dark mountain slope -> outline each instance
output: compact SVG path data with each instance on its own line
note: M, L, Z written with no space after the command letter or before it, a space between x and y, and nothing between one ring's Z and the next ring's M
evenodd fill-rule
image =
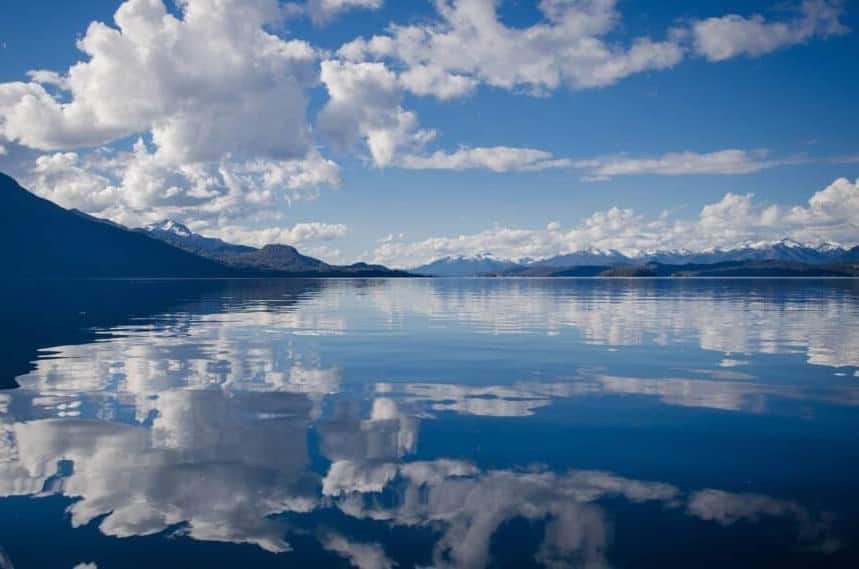
M219 240L190 234L190 241L168 231L153 232L134 230L73 210L67 210L26 190L10 177L0 173L0 208L3 218L0 228L0 239L5 246L0 255L0 263L5 278L189 278L212 277L370 277L409 276L403 271L393 271L381 266L360 263L343 267L329 265L316 259L302 255L293 246L271 245L261 249L229 244Z
M30 193L9 176L0 173L0 209L4 219L0 226L0 240L4 245L0 258L4 277L71 277L76 278L117 277L198 277L237 276L237 271L211 260L199 257L133 231L65 209Z

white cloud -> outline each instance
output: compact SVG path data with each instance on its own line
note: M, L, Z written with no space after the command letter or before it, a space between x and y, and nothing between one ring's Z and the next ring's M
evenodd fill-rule
M326 60L321 63L321 80L328 90L329 100L320 114L319 125L323 132L340 147L349 148L359 139L366 142L373 162L379 166L388 165L400 149L419 147L434 136L434 132L418 128L417 115L401 106L402 91L396 74L382 63L374 62L355 63L335 60Z
M803 0L797 17L784 21L769 21L759 14L746 17L734 14L697 21L692 24L695 51L710 61L720 61L740 56L759 56L789 46L804 43L816 37L824 38L845 33L849 30L839 21L843 12L841 0Z
M499 20L494 0L444 0L434 3L440 20L431 24L391 25L389 34L354 40L340 48L340 56L351 60L390 59L403 63L407 70L405 86L418 94L434 94L443 99L469 93L478 82L506 89L521 89L534 93L549 91L565 84L575 89L610 85L627 76L647 70L670 68L683 58L683 48L673 40L657 41L644 37L636 38L627 46L606 42L605 37L616 28L620 18L613 0L594 0L583 2L568 2L560 0L544 0L538 5L544 19L528 28L510 28Z
M27 72L27 76L35 83L54 86L67 91L70 87L68 79L55 71L47 70L31 70Z
M78 154L73 152L48 154L37 157L29 182L31 188L37 193L65 207L78 209L89 212L100 212L113 208L119 197L119 189L113 186L110 179L91 170L83 164Z
M248 229L241 226L226 226L218 228L218 236L230 242L261 246L267 244L305 244L323 241L330 241L345 237L351 229L345 224L332 224L320 222L306 222L284 227L280 227L256 229Z
M309 188L339 184L339 169L313 146L305 108L305 90L317 81L317 52L301 40L285 40L267 31L283 19L277 0L186 0L179 3L180 15L169 14L161 0L127 0L115 11L115 27L94 21L77 43L85 58L63 74L44 70L31 71L31 82L0 83L0 139L40 150L63 150L104 145L129 136L142 137L131 152L52 154L37 159L30 181L41 194L56 197L62 205L80 208L124 222L145 222L178 211L200 214L201 218L271 216L272 204L297 197Z
M307 12L315 23L320 24L327 23L342 13L354 9L365 9L374 10L382 7L384 0L308 0L305 7Z
M8 83L0 86L0 112L3 137L31 147L48 150L102 144L119 137L151 130L158 149L176 161L217 159L228 153L276 158L296 158L304 155L309 147L302 88L312 80L315 52L307 43L297 40L285 41L263 30L280 17L275 0L236 1L190 0L181 3L182 19L169 14L161 0L128 0L119 7L114 17L116 28L94 21L77 44L87 59L72 66L65 76L43 71L32 72L34 83ZM41 82L68 87L66 103L49 96Z
M756 203L753 194L726 193L720 201L703 206L696 220L675 219L668 211L650 219L632 209L612 208L594 213L575 226L565 227L555 220L542 229L530 229L496 226L477 233L446 237L435 237L408 243L399 237L378 242L373 261L411 268L441 257L462 255L469 256L488 251L499 257L512 259L549 257L590 248L619 251L632 256L648 251L679 249L698 251L721 247L734 246L745 240L790 237L806 242L836 241L847 245L859 243L859 180L853 182L842 177L813 195L806 206L788 206Z
M391 24L385 34L348 41L336 52L338 59L327 62L327 86L332 99L322 116L322 126L346 147L363 137L377 167L394 163L404 147L422 143L430 131L420 131L415 113L402 107L402 91L445 100L473 94L480 84L542 96L564 86L573 89L606 87L636 73L670 68L681 62L688 52L690 37L700 50L726 50L714 38L722 28L733 29L742 18L731 16L694 22L691 29L670 29L663 40L638 36L625 43L608 39L619 28L621 17L614 0L543 0L538 5L542 18L530 27L508 27L499 17L495 0L440 0L435 2L436 20L407 25ZM744 173L768 167L762 157L735 151L705 155L669 155L659 159L641 159L637 165L622 158L592 164L592 169L621 170L626 167L659 173ZM761 36L783 27L793 41L805 41L813 37L846 31L838 22L841 7L832 1L810 0L803 4L802 17L789 24L769 24L754 18L749 21L762 27ZM432 168L480 162L461 151L450 156L440 151L431 156L406 156L402 162L411 167ZM734 39L730 49L750 50L757 54L781 47L785 40L776 40L766 49L744 48ZM589 177L599 179L608 175L596 173Z
M401 73L400 80L404 88L414 94L425 96L433 95L442 100L446 100L470 94L475 90L478 84L478 79L457 74L449 73L439 66L422 64L414 66Z
M131 226L141 226L161 219L174 217L188 220L198 230L211 233L236 224L252 227L283 227L285 216L283 206L296 199L314 198L316 185L339 185L339 167L312 150L302 159L201 162L172 165L164 161L158 152L153 152L139 139L130 152L95 151L84 155L72 152L48 154L38 157L30 173L23 181L35 192L67 208L75 208Z
M691 175L710 174L731 175L752 173L796 161L774 160L768 159L768 152L764 150L751 151L735 149L729 149L705 153L700 153L688 151L668 153L658 157L632 157L623 155L578 161L574 164L577 168L586 169L588 173L586 179L591 180L605 180L615 176L634 175Z
M437 133L423 126L404 100L410 94L447 100L474 94L481 85L542 96L560 88L581 89L609 86L636 73L673 67L685 57L691 37L699 52L714 60L742 54L756 55L787 45L847 31L840 23L841 6L833 1L807 0L796 18L780 22L733 15L694 22L686 32L667 30L664 40L648 37L618 38L622 23L616 0L541 0L537 23L511 28L500 19L495 0L437 0L434 18L406 25L393 24L382 34L350 41L332 54L283 33L275 34L291 11L302 11L320 24L350 9L380 9L384 0L317 0L283 6L276 0L181 0L177 12L167 10L164 0L126 0L116 11L112 25L93 21L77 43L82 59L64 71L30 70L27 81L0 83L0 155L24 147L47 152L35 161L28 181L38 193L65 205L136 226L167 217L180 217L208 233L227 227L253 235L293 236L284 209L296 199L315 197L320 187L340 185L340 168L315 147L315 132L340 149L365 148L371 164L416 169L482 169L504 172L573 167L584 170L588 180L635 174L743 174L782 164L761 152L730 149L708 153L681 152L652 157L611 156L576 162L543 149L508 146L462 146L452 152L427 148ZM322 84L329 96L313 129L307 117L307 90ZM527 231L507 230L501 240L525 244ZM516 245L521 251L541 251L544 245ZM442 250L456 250L461 244L435 243Z
M534 171L553 168L569 168L573 163L568 159L560 159L555 157L549 152L537 149L498 146L474 148L463 147L452 153L446 153L440 150L428 156L410 155L403 156L398 163L400 167L419 170L430 169L456 170L477 169L486 169L496 172L523 171Z
M854 243L859 235L859 179L852 182L846 178L839 178L824 189L814 194L808 201L808 205L793 207L783 213L783 218L792 229L795 237L802 240L830 240Z

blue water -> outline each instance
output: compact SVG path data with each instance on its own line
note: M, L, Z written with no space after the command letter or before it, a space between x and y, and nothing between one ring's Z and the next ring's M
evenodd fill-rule
M417 279L413 280L129 281L37 282L3 286L0 423L0 568L147 567L401 567L858 567L859 548L859 281L717 280Z

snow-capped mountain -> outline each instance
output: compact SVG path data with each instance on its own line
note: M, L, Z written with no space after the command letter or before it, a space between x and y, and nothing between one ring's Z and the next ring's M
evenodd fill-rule
M630 263L630 258L618 251L614 250L606 250L594 248L586 249L541 260L532 261L528 266L561 268L575 266L607 266Z
M192 233L187 226L170 219L165 219L159 222L151 224L145 227L146 231L151 233L154 232L161 232L170 233L180 237L190 237Z
M655 263L667 265L708 264L736 261L774 261L813 264L818 264L854 261L859 257L856 247L849 251L838 243L825 242L813 245L786 238L773 241L749 241L730 248L717 248L701 251L682 249L649 251L634 255L626 255L617 250L590 248L543 259L517 261L499 258L487 253L470 257L460 256L442 258L413 270L418 273L435 276L472 276L503 273L524 274L543 274L546 270L588 266L601 266L640 265Z
M208 255L224 253L248 253L254 251L254 248L241 245L230 244L216 238L206 237L193 232L186 226L169 218L147 226L141 230L151 236L174 246L199 255Z
M657 262L665 264L684 264L688 263L705 264L732 261L771 261L794 262L813 264L836 262L846 253L845 249L837 244L826 242L816 245L804 244L791 239L783 239L775 241L750 241L731 248L718 248L706 251L693 252L683 255L672 252L658 252L635 261Z
M474 276L500 273L522 266L516 261L500 259L488 252L469 257L461 256L441 258L428 264L410 270L417 274L433 276Z

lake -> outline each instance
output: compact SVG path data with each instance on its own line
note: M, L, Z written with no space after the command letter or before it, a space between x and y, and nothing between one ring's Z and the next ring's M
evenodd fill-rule
M283 280L117 281L52 281L3 285L0 437L0 568L149 567L357 567L361 569L521 567L859 567L859 280L657 280L491 279Z

